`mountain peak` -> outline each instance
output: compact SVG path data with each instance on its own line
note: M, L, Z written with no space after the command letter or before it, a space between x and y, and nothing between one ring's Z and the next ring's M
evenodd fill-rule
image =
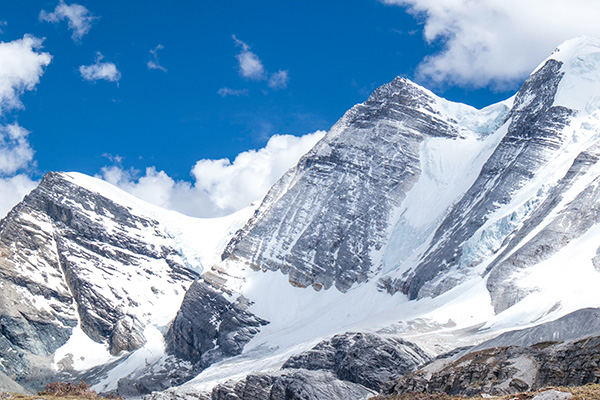
M562 64L560 72L564 74L555 98L554 105L561 106L591 114L600 108L600 62L600 39L582 36L566 41L557 48L550 57L541 64L536 70L550 60L556 60Z

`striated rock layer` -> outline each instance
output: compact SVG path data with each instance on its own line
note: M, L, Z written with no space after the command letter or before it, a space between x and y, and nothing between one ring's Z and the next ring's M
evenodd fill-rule
M77 184L70 175L49 172L36 188L0 222L0 285L2 289L0 300L0 349L4 362L0 364L0 371L19 381L32 379L36 375L35 370L47 368L52 360L53 353L68 341L77 326L93 341L105 344L112 355L133 351L145 343L144 330L147 324L159 322L155 316L167 301L176 307L197 273L187 267L181 256L169 243L170 239L153 219L141 216L134 211ZM69 365L66 361L63 365L68 371Z
M438 104L441 100L428 91L403 78L398 78L376 90L365 103L355 106L330 130L326 136L273 186L252 219L230 242L222 256L248 263L254 269L280 270L288 275L292 284L303 287L312 285L315 289L335 287L342 291L348 290L353 284L365 282L380 266L380 261L374 254L385 247L394 213L421 174L420 147L426 138L458 139L469 130L443 112Z

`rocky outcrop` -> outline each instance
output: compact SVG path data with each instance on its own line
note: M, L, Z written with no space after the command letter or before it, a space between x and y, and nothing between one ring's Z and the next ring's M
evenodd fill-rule
M548 386L572 386L600 382L600 337L592 337L578 341L562 342L542 342L529 347L499 347L472 352L457 359L439 359L423 368L407 375L392 383L386 384L383 393L388 394L395 394L411 392L431 392L440 391L453 395L465 395L470 396L482 393L498 395L539 389Z
M0 372L0 393L14 393L29 394L31 393L4 374Z
M331 371L338 379L360 384L373 390L378 390L381 384L412 371L429 360L429 356L415 344L396 338L383 336L371 333L346 333L341 335L337 335L328 340L321 342L311 349L298 355L290 357L284 364L282 369L292 368L314 370Z
M429 360L428 355L416 345L398 338L369 333L345 333L319 343L309 350L289 358L278 372L252 373L241 379L232 379L214 387L210 393L185 389L173 389L160 393L154 393L145 399L150 400L188 399L235 400L286 399L311 399L326 400L349 399L364 399L375 394L382 383L416 369L420 365Z
M240 380L231 380L218 385L210 392L189 389L173 390L153 393L143 398L146 400L262 400L266 399L273 400L312 400L365 399L372 396L376 393L360 385L337 379L331 372L302 370L291 369L277 372L251 374Z
M323 400L346 399L365 399L376 393L360 385L338 379L333 373L322 371L312 371L300 369L289 369L270 374L256 374L250 375L240 381L229 381L214 388L212 392L212 400L260 400L264 399L279 400Z
M224 293L211 286L202 279L194 282L186 294L181 307L166 336L167 350L182 359L187 360L203 368L226 357L231 357L241 353L246 343L259 332L261 326L266 325L268 321L263 320L248 312L247 308L250 304L241 296L232 302L225 298Z

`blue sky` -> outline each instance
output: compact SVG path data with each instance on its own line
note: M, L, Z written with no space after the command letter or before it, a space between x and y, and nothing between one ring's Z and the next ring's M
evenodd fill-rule
M7 22L2 39L6 41L22 38L26 32L44 39L44 50L54 56L35 91L26 94L23 99L26 109L18 111L19 123L32 132L30 139L41 172L52 170L75 170L94 175L109 161L102 154L123 156L123 165L141 168L153 164L175 178L188 179L191 166L199 159L232 157L245 150L262 147L274 133L299 135L330 127L351 106L364 100L373 89L400 74L410 75L424 54L423 40L418 33L419 25L401 9L389 7L375 1L214 1L129 1L77 1L95 15L90 31L75 43L66 22L54 23L42 22L37 18L41 10L53 11L58 1L27 1L27 8L20 2L5 2L3 19ZM248 44L269 72L288 71L289 81L286 88L272 89L266 81L240 77L236 56L243 49L233 41L232 35ZM94 63L96 52L101 52L105 61L114 63L121 74L118 84L102 80L91 82L82 80L78 67ZM155 52L166 71L147 68L147 62L154 59L151 53L159 44L164 47ZM241 91L241 95L219 96L218 91L223 88Z
M589 15L598 15L596 3L590 0L547 0L543 8L539 0L474 2L441 0L211 1L104 0L86 1L27 0L22 2L0 1L1 41L11 43L29 35L42 41L42 47L31 51L52 56L50 63L39 61L42 72L33 73L39 80L17 90L22 107L4 107L0 119L4 127L16 123L27 132L19 140L28 145L32 155L17 167L0 170L0 177L6 181L18 175L30 181L19 193L32 186L46 171L75 171L101 176L136 194L152 191L139 188L139 178L152 178L184 191L196 188L202 168L195 169L199 160L235 159L238 154L267 146L272 135L300 136L330 128L352 105L364 101L372 90L401 74L450 99L481 107L509 97L527 75L559 42L580 34L594 35L598 28ZM240 206L216 206L197 203L208 211L198 212L176 206L188 200L159 200L165 194L157 192L145 195L150 201L204 217L233 211ZM313 144L307 139L301 143L292 139L270 146L279 149L298 144L303 152ZM212 191L230 173L213 176L203 192ZM269 171L270 176L252 196L268 187L282 171ZM227 162L210 163L210 167L228 167ZM289 167L280 161L280 170Z

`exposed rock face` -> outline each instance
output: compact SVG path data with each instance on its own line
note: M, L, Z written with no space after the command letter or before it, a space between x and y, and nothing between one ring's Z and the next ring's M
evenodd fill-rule
M384 246L393 210L399 205L420 174L419 147L424 137L458 137L461 129L456 121L445 118L434 107L436 101L432 94L405 79L397 78L392 82L377 89L365 103L355 106L337 123L325 137L273 186L252 220L231 241L223 255L245 262L255 269L280 270L288 275L291 283L301 287L313 285L317 289L334 286L343 292L354 284L365 282L375 266L371 254Z
M273 400L314 400L365 399L372 396L376 393L360 385L349 382L339 380L330 372L291 369L268 374L262 373L249 375L240 380L231 380L216 386L210 393L193 390L172 390L153 393L143 398L146 400L262 400L266 399Z
M599 161L600 151L596 140L573 153L572 167L554 182L536 182L535 177L564 152L565 146L576 141L571 124L580 112L557 103L558 94L566 74L563 61L557 57L549 59L527 79L514 98L510 110L488 115L480 128L459 118L460 113L444 112L439 98L404 79L398 79L376 90L366 102L351 109L312 150L273 187L252 219L229 244L223 255L256 269L282 270L293 285L327 289L332 286L343 291L374 276L385 267L390 276L379 275L382 290L403 292L411 299L437 296L463 282L472 275L484 273L496 312L500 312L519 302L534 289L521 289L513 277L521 269L537 264L589 230L599 219L598 189L600 178L596 179L569 204L562 204L564 194ZM445 138L457 142L468 132L479 132L480 143L496 131L501 137L482 163L472 166L478 172L463 192L457 191L427 229L419 230L417 220L399 230L401 234L390 244L390 231L404 214L413 212L404 202L422 180L432 179L430 190L421 197L439 191L442 195L453 190L439 183L440 176L424 176L427 154L442 151L429 145L431 138ZM523 213L504 211L528 185L534 185ZM383 259L403 246L403 241L409 241L413 247L404 249L408 254L391 257L392 265L384 265ZM532 239L527 236L548 219L554 220ZM488 260L488 270L473 270ZM423 236L413 244L411 235Z
M565 139L564 130L574 112L566 108L553 105L556 92L562 77L560 62L552 59L527 79L516 96L514 106L507 116L508 130L493 154L484 165L478 178L473 185L449 213L438 228L428 250L418 264L404 280L402 289L412 300L418 297L436 295L456 285L457 277L446 276L446 272L460 268L464 245L486 221L495 210L509 203L514 193L532 178L536 171L545 166L548 161L552 159ZM499 296L494 296L494 302L505 301ZM501 282L494 280L493 286L498 287ZM515 299L506 301L514 303ZM493 295L499 292L497 288Z
M279 400L323 400L346 399L365 399L376 393L360 385L337 379L335 375L330 372L320 371L313 371L298 369L290 369L271 374L258 374L250 375L240 381L229 381L214 388L212 394L212 400L260 400L264 399Z
M429 356L415 344L403 340L370 333L345 333L324 341L307 351L291 358L284 363L283 369L289 368L330 371L334 373L338 379L360 384L376 391L382 383L411 371L430 360Z
M341 399L361 399L372 396L379 388L380 384L414 370L429 359L428 355L415 344L400 339L369 333L346 333L321 342L308 351L289 358L278 372L250 374L242 379L233 379L218 385L209 393L199 391L171 390L161 393L155 393L145 398L151 400L184 399L191 398L219 400L302 399L336 400Z
M600 146L594 145L580 153L565 176L554 188L552 192L523 225L507 243L506 249L488 267L489 275L487 285L492 297L496 312L501 312L522 299L528 293L519 291L518 279L514 273L528 267L549 259L565 246L574 240L580 237L600 221L600 176L595 179L572 200L532 238L519 248L515 250L527 235L542 225L543 220L556 208L577 178L587 173L600 159Z
M0 222L0 351L5 362L0 364L0 370L18 381L32 377L32 369L48 367L53 352L68 341L74 327L79 324L82 330L95 341L107 343L113 355L139 348L145 341L143 331L155 310L165 302L181 301L185 290L198 275L188 268L178 253L170 244L170 239L157 222L77 184L72 175L49 172L37 188L33 191Z
M572 386L600 382L600 337L593 337L573 342L544 342L528 347L503 347L481 350L466 355L456 360L438 360L417 371L410 373L397 381L386 385L383 393L390 394L410 392L426 392L441 391L454 395L465 395L469 396L481 393L504 394L537 389L547 386Z
M4 374L0 372L0 393L16 393L31 394L27 390Z
M248 304L241 297L234 303L225 298L224 293L214 288L201 279L194 282L186 294L181 307L166 336L167 348L170 352L203 368L226 357L230 357L240 354L248 341L259 332L259 328L268 322L257 317L246 311Z

